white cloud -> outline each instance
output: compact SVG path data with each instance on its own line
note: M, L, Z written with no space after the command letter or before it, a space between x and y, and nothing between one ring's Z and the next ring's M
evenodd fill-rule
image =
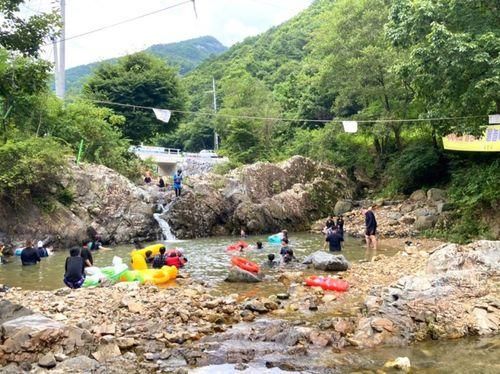
M67 51L66 66L70 67L103 59L119 56L138 51L154 44L174 42L205 35L212 35L228 46L242 40L248 36L255 35L266 30L272 26L281 23L307 7L313 0L196 0L198 18L194 16L193 8L190 3L121 25L67 41L66 46ZM70 37L181 2L183 0L66 0L67 25L66 38ZM54 5L55 0L32 0L26 3L31 9L45 11ZM47 58L52 54L49 47L45 54Z

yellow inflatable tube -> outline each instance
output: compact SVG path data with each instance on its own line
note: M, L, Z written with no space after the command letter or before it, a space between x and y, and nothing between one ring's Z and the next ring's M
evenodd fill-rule
M132 269L137 270L144 270L149 269L145 260L146 255L145 255L147 251L151 251L153 256L159 254L159 249L166 246L163 244L154 244L139 250L134 250L130 253L131 257L131 265Z
M134 270L130 271L122 276L120 280L123 281L138 281L142 284L147 284L158 285L163 284L171 280L176 278L178 271L175 266L164 266L160 269L156 269Z

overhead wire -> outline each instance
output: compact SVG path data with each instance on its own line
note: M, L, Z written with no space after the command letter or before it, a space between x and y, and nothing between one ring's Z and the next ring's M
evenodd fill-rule
M147 13L146 13L130 18L111 24L107 25L91 30L78 34L73 35L57 41L59 42L71 40L85 36L105 30L111 28L127 23L131 22L153 15L160 13L165 11L189 3L195 4L193 0L185 0ZM52 43L48 43L43 46L45 46Z
M173 113L188 114L199 116L205 116L225 118L236 119L268 120L291 122L325 123L341 123L345 121L355 121L359 123L390 123L413 122L420 122L456 120L461 120L479 118L487 118L487 115L466 116L458 117L447 117L425 118L401 119L388 119L368 120L340 119L336 118L329 120L310 119L298 118L269 117L242 115L233 115L220 113L220 112L176 110L166 109ZM87 100L97 104L112 105L132 108L133 109L142 109L147 110L160 109L153 107L122 103L118 103L110 101L100 100Z

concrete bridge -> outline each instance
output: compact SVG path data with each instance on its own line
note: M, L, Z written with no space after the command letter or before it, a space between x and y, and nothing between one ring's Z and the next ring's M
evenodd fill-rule
M227 158L218 156L214 151L204 150L199 153L187 153L183 152L179 149L148 146L135 146L130 148L131 151L143 160L150 159L157 165L157 173L162 176L173 175L177 168L182 168L184 171L184 175L197 174L201 172L205 172L212 168L215 164L228 161Z

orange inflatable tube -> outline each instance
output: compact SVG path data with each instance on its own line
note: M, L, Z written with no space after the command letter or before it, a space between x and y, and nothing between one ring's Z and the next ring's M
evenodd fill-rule
M341 292L344 292L348 290L349 286L348 282L342 280L329 277L317 276L311 276L307 278L306 277L305 282L307 286L316 287L320 287L325 290L329 290Z
M260 272L260 268L257 264L250 261L244 258L240 257L232 257L231 259L231 263L235 266L247 271L254 273L258 273Z

